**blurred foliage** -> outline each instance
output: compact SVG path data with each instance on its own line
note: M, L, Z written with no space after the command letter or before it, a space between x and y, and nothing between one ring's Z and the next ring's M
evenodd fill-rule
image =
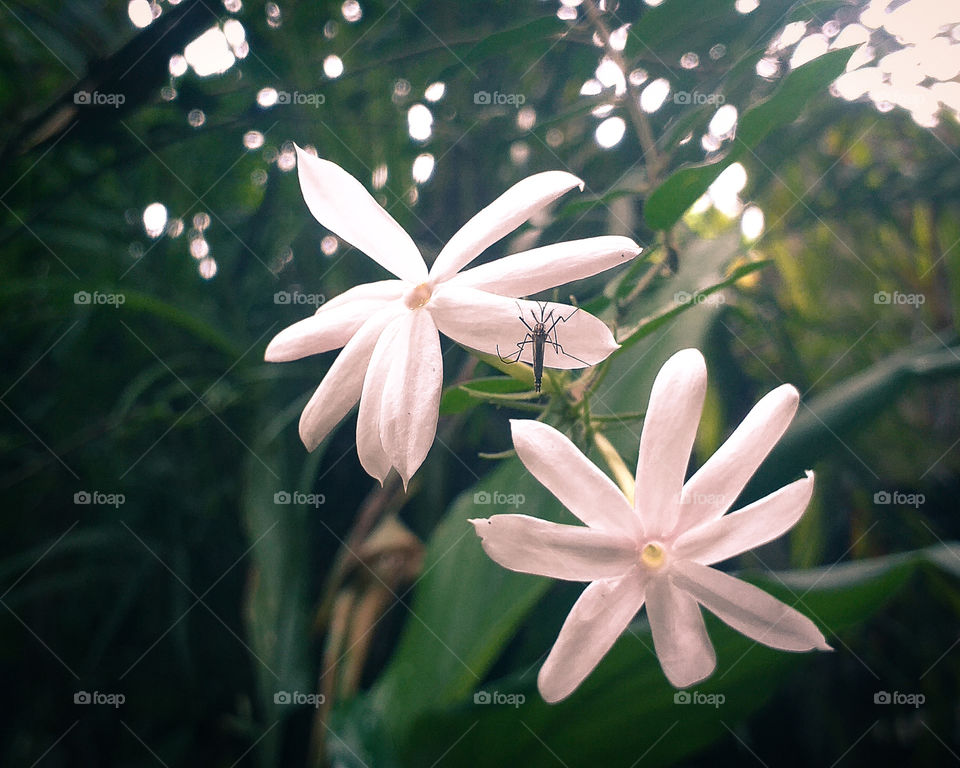
M69 4L9 0L0 11L0 309L4 330L0 477L8 520L0 555L0 647L8 674L0 757L4 765L441 765L738 764L831 765L848 755L852 764L935 764L960 751L956 520L960 277L960 128L947 114L935 129L917 127L907 113L831 99L828 88L850 51L832 53L786 74L790 50L767 50L787 22L855 21L856 3L766 0L745 16L728 0L668 0L654 9L630 0L598 11L587 1L560 20L557 3L361 3L357 21L351 3L163 2L155 22L137 31L122 1ZM786 380L804 395L796 422L743 497L745 503L811 467L818 473L815 500L794 532L733 564L821 625L836 653L796 655L768 651L710 620L720 664L699 692L726 696L722 707L675 706L641 619L569 701L550 708L536 695L535 675L580 587L508 572L487 560L465 518L509 509L476 506L474 492L523 493L526 513L559 520L569 515L510 458L481 458L510 449L507 418L545 415L600 464L591 436L600 430L632 465L652 377L673 351L693 344L707 355L711 385L693 462L700 465L764 393ZM387 169L378 199L416 239L428 262L462 223L511 184L533 172L564 167L587 185L480 258L489 259L542 242L627 233L647 249L630 267L559 290L614 325L623 347L604 366L582 375L552 374L544 401L528 398L529 373L475 358L444 339L447 384L437 442L406 495L390 480L382 490L358 465L352 416L311 456L298 441L296 419L335 355L273 366L261 362L271 335L313 309L283 296L331 296L384 274L373 262L341 241L331 254L300 196L290 142L312 147L371 186L375 168ZM635 107L638 85L581 95L601 59L604 38L629 23L622 68L670 80L672 93L718 94L740 111L739 135L708 155L700 144L717 104L666 102L650 115ZM232 18L243 24L248 51L220 76L170 75L168 62L206 28ZM755 242L741 238L737 219L688 208L734 160L748 171L741 197L764 210L767 231ZM407 112L432 82L445 83L428 141L411 140ZM626 120L626 134L612 149L599 146L593 131L609 115ZM145 234L142 211L156 201L170 212L164 235ZM263 88L322 97L323 103L257 103ZM879 690L924 694L923 707L873 704ZM525 695L518 708L473 703L479 690ZM121 706L74 704L80 691L125 695ZM437 161L429 181L413 183L411 164L426 151ZM280 692L326 696L317 708L277 703ZM77 103L80 91L124 95L118 106ZM755 65L766 54L780 57L779 75L758 78ZM483 103L482 92L523 96L524 105ZM314 494L309 504L276 503L277 494ZM323 74L329 55L343 59L342 76ZM111 495L112 503L75 503L81 493ZM883 492L923 501L885 505ZM698 67L678 65L687 52L699 54Z

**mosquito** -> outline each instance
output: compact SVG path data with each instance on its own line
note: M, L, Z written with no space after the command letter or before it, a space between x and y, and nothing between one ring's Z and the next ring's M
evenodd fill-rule
M545 302L537 302L540 308L539 319L535 310L530 309L533 326L524 319L522 309L517 305L520 312L519 318L527 329L524 339L516 344L518 350L505 357L501 355L497 344L497 352L502 362L510 364L518 362L527 344L533 344L533 365L535 381L535 392L540 393L541 387L545 349L547 345L552 346L555 353L564 355L578 361L585 366L590 364L564 351L562 346L559 342L555 330L558 323L567 321L578 311L578 307L566 317L554 315L555 309L547 311Z

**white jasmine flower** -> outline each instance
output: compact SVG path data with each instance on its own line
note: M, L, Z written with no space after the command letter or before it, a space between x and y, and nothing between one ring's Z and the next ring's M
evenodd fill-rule
M545 424L527 420L512 420L513 443L524 466L586 526L555 524L525 515L500 515L472 521L488 556L510 570L568 580L591 582L571 610L537 679L544 700L555 703L569 696L590 673L645 604L658 661L671 684L682 689L707 678L717 665L700 609L702 605L739 632L770 647L791 651L830 650L822 634L807 617L756 587L709 566L782 536L800 519L813 493L813 473L731 514L725 514L792 420L800 398L795 388L786 384L770 392L753 408L733 434L685 484L684 478L699 422L706 389L706 367L701 353L687 348L668 360L655 380L641 436L633 503L559 431Z
M360 400L356 439L359 458L367 472L382 482L394 466L406 484L424 460L435 436L442 385L442 363L438 331L469 348L496 355L498 348L513 350L526 331L518 317L540 307L534 302L516 299L601 272L632 259L642 250L629 238L611 236L564 242L519 253L461 272L474 258L561 195L583 183L573 175L558 171L539 173L520 181L468 221L446 244L429 270L414 241L354 177L332 162L315 157L298 147L298 172L303 196L311 212L324 226L369 256L398 278L356 286L323 305L316 314L285 329L269 343L266 361L287 361L344 347L301 415L300 436L308 450L313 450ZM604 322L580 310L562 324L564 356L547 346L546 367L577 368L603 361L618 346ZM549 305L567 318L575 307Z

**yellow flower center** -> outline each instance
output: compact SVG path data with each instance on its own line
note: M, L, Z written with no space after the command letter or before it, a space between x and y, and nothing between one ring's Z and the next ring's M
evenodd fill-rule
M665 548L660 543L649 543L643 547L640 554L640 558L644 565L651 569L656 570L660 568L664 565L666 558Z
M432 291L431 286L426 283L421 283L411 290L405 297L405 303L408 308L412 310L418 309L424 306L430 299L432 295Z

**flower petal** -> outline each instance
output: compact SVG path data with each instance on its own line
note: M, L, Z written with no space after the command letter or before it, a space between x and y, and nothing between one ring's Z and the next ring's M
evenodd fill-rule
M512 361L532 362L533 344L528 338L530 330L541 317L547 320L548 340L544 347L544 365L549 368L570 369L586 367L600 362L618 347L608 327L599 319L570 305L510 299L480 290L449 285L437 290L428 306L440 331L464 346L490 354L497 354Z
M659 576L649 580L646 597L647 612L657 657L668 680L676 688L688 687L706 678L714 671L716 664L716 655L706 631L705 624L696 600L672 583L669 576Z
M384 328L402 312L407 310L400 304L388 304L364 323L339 354L301 414L299 429L301 440L309 451L314 450L337 424L347 415L359 399L368 364L377 340Z
M704 524L679 536L671 549L676 557L693 560L704 565L722 561L776 539L794 526L803 514L811 498L814 485L814 474L808 471L806 478L794 482L740 510Z
M641 435L636 476L635 507L646 532L649 536L662 536L671 531L676 521L683 483L701 413L706 390L706 366L702 355L697 349L685 349L676 353L663 365L654 382Z
M392 280L361 285L346 291L328 304L322 305L315 314L284 329L271 340L265 352L265 360L272 362L282 362L296 360L309 355L321 353L344 346L364 322L387 303L400 297L406 285L403 281Z
M705 522L719 518L731 507L761 463L782 436L795 414L799 400L799 393L792 385L786 384L771 391L754 406L734 432L685 484L681 499L681 525L684 530L691 529Z
M549 171L530 176L515 184L475 215L452 237L441 251L430 271L430 278L434 284L447 280L489 246L514 230L539 210L571 189L578 186L582 191L584 184L580 179L564 171Z
M369 362L363 384L357 421L357 451L359 460L366 472L383 484L392 466L382 442L380 418L384 387L399 334L407 329L401 319L386 328L378 339Z
M645 581L635 570L620 579L595 581L581 594L568 615L553 647L538 675L538 686L543 699L549 703L556 703L568 697L600 662L643 605L645 592Z
M635 566L637 559L633 541L618 534L581 526L559 524L526 515L512 514L499 514L487 519L471 520L488 556L504 567L514 571L573 581L591 581L622 576Z
M521 461L534 477L580 520L592 528L633 537L638 533L632 507L617 486L564 435L553 427L537 421L515 419L510 421L514 446Z
M691 561L675 562L672 572L676 584L731 627L750 638L771 647L787 651L831 650L823 635L810 619L757 587L720 571Z
M380 431L383 448L402 477L405 489L410 478L421 465L434 441L439 414L439 405L442 392L443 366L438 332L429 311L416 310L408 313L398 334L383 389L380 418Z
M558 243L510 255L459 273L451 277L448 284L485 290L504 296L512 297L529 296L551 288L591 276L629 261L641 252L642 248L628 238L619 236L604 236Z
M359 181L335 163L315 157L297 146L298 172L302 194L310 211L321 224L366 254L399 278L415 283L423 282L427 275L426 265L414 242L398 223L375 200Z

